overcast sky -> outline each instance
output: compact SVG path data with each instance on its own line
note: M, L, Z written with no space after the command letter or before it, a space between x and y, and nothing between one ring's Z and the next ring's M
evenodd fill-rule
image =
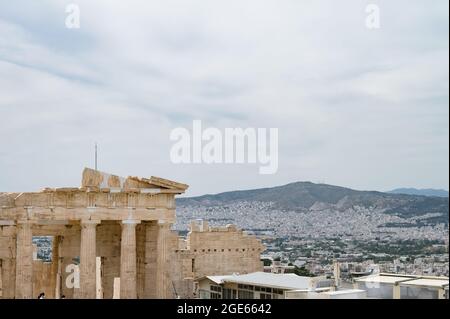
M388 190L399 187L449 188L449 83L448 0L419 1L403 0L342 0L248 0L80 1L43 0L39 1L0 0L0 191L34 191L44 187L77 186L81 184L81 171L85 166L94 167L94 142L99 142L99 170L126 176L158 176L190 184L189 195L281 185L296 181L313 181L367 190ZM275 175L260 175L257 165L177 165L171 163L169 153L173 142L169 140L170 131L177 127L191 128L193 119L201 120L206 127L274 127L279 129L279 169ZM368 3L378 4L381 11L381 29L367 29L365 8ZM78 4L81 10L80 29L66 29L66 6L69 2Z

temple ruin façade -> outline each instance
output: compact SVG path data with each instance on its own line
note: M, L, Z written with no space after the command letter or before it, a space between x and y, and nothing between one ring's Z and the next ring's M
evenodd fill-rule
M0 298L11 299L23 299L36 298L39 293L44 292L48 298L81 298L85 299L104 298L140 299L167 298L193 298L194 280L199 277L209 275L256 272L263 269L259 254L265 249L259 240L242 232L231 225L224 227L209 227L207 223L192 223L190 232L185 239L170 229L175 221L175 195L184 193L189 186L157 177L145 178L132 177L124 178L90 169L84 169L81 188L55 188L33 193L0 193ZM33 236L49 236L53 238L51 263L36 259L32 241ZM76 270L77 276L73 277L72 269Z

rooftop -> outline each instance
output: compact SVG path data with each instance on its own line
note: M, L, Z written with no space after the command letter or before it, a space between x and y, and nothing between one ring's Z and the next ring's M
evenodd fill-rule
M401 284L402 285L414 286L427 287L431 287L442 288L446 286L449 286L449 280L427 279L413 279L415 280L410 280Z
M241 275L217 276L205 276L210 280L218 284L229 282L241 284L259 286L268 287L280 289L289 290L309 289L311 285L317 278L308 277L304 277L298 276L294 274L277 274L261 272L252 273Z
M449 277L420 276L412 275L398 275L383 273L380 274L372 275L356 279L354 280L357 282L381 283L392 284L396 284L416 286L441 288L449 285Z
M367 292L365 290L355 289L347 289L349 290L344 290L332 291L324 292L324 294L331 295L343 295L359 293L363 293Z

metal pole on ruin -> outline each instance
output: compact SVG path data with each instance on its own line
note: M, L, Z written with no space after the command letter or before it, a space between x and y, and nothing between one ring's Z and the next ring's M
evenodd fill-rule
M95 144L95 169L97 172L98 168L98 146L96 142Z

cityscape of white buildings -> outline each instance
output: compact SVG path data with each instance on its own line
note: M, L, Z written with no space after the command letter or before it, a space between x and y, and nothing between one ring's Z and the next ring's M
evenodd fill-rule
M449 272L448 240L449 232L448 225L428 223L427 219L433 218L437 214L426 214L408 218L384 213L374 208L355 207L342 211L316 205L307 211L287 211L276 208L272 203L258 202L234 202L226 205L210 206L188 206L178 205L176 229L183 230L187 228L188 221L194 219L205 219L211 224L234 224L243 229L262 238L267 248L266 255L280 258L287 264L303 267L315 275L332 274L333 260L340 261L345 279L346 271L353 272L369 273L375 264L377 271L402 274L448 276Z
M275 235L279 237L320 238L337 236L341 237L358 238L362 240L379 239L394 239L405 240L412 239L443 240L448 237L448 229L443 223L431 226L425 226L420 223L437 214L429 214L407 218L383 213L374 208L355 207L344 211L339 211L325 208L315 207L306 212L285 211L275 208L273 204L262 202L237 202L224 206L200 207L182 206L177 206L177 222L174 227L179 230L187 229L188 221L200 218L209 221L211 225L227 222L235 224L244 229L265 231L269 235ZM389 225L402 225L402 227L393 227Z

